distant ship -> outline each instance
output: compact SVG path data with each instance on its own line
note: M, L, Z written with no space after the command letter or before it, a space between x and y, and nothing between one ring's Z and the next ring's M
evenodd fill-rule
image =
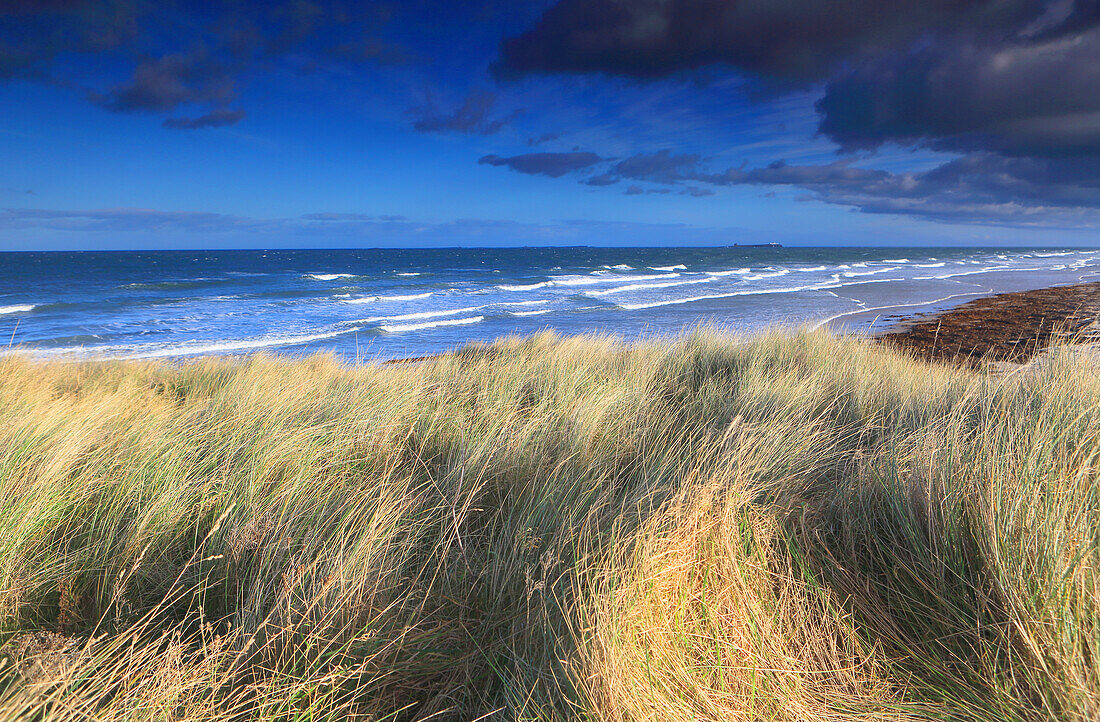
M750 244L742 244L736 243L725 246L728 248L732 247L751 248L783 248L782 244L772 242L774 243Z

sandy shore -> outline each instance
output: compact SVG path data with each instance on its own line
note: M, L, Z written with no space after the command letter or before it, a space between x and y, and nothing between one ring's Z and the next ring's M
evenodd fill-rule
M1100 281L1020 292L1005 293L977 299L941 312L919 315L899 322L876 338L926 359L946 361L976 366L989 362L1025 363L1045 348L1055 343L1090 343L1100 341Z

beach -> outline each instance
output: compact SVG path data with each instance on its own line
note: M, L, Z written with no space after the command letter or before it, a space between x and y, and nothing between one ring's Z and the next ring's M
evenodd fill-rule
M679 334L683 329L703 325L747 334L775 326L825 326L837 332L876 332L897 315L939 310L990 294L1080 283L1100 275L1100 251L1080 249L736 248L579 248L317 251L237 251L110 253L7 253L0 264L0 335L13 349L42 358L174 358L266 352L297 356L328 351L348 361L371 362L439 354L465 344L551 329L562 334L609 333L628 341Z
M883 342L921 358L959 363L977 367L999 363L1025 363L1048 347L1059 344L1091 344L1100 340L1100 283L1093 282L989 296L968 302L944 311L890 319L892 324L876 336Z
M1098 291L1090 284L989 297L899 324L884 338L786 328L742 336L707 330L629 343L612 335L562 336L549 332L470 346L400 364L354 364L330 354L208 356L190 359L75 361L10 353L0 359L0 615L0 717L14 719L250 718L393 719L728 719L982 719L1087 718L1100 699L1091 628L1100 611L1095 458L1100 430L1100 388L1091 367L1056 345L1053 329L1081 330ZM1045 362L1031 374L1005 374L977 357L1022 361L1042 347Z

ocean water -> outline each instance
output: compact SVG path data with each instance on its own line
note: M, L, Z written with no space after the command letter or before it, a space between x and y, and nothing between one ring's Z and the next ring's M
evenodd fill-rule
M436 354L470 341L483 341L550 328L562 333L605 332L628 338L675 333L702 322L745 332L778 324L826 325L837 330L866 330L888 324L899 315L945 307L988 294L1100 279L1100 250L852 248L565 248L29 253L0 253L0 348L47 357L155 358L262 351L293 354L330 351L350 360L371 361Z

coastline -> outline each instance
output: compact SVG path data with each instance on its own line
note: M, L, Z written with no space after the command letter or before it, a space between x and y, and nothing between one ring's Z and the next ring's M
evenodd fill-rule
M982 297L947 309L918 314L895 321L890 327L871 337L925 360L949 362L974 367L990 363L1026 363L1045 349L1057 343L1083 344L1100 340L1100 281L1005 293Z
M990 363L1024 364L1056 343L1079 345L1100 342L1100 281L996 293L947 307L909 314L896 314L885 318L889 325L868 335L871 339L895 347L923 360L947 362L977 368ZM452 356L452 352L383 360L381 366L413 364ZM828 327L827 321L812 328Z

